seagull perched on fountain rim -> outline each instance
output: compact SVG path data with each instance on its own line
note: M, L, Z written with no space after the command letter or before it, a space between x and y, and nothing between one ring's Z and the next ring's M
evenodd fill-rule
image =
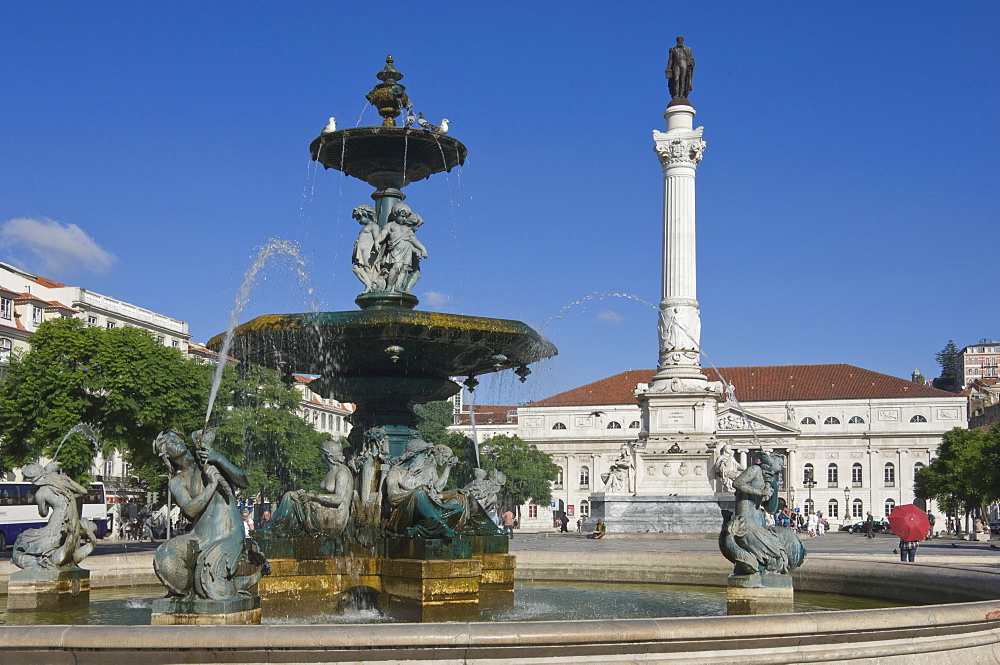
M321 135L327 135L336 132L336 120L334 117L330 117L327 125L322 129Z
M442 119L441 123L436 126L431 123L424 118L423 112L419 112L419 116L416 122L425 130L441 134L446 134L448 130L448 123L451 121L446 118Z

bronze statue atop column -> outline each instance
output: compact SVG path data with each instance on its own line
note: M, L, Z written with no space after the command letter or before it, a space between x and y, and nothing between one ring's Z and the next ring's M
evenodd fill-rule
M683 36L677 36L676 41L676 46L670 48L667 66L665 72L672 100L686 100L692 89L693 74L695 66L695 61L690 47L685 46Z

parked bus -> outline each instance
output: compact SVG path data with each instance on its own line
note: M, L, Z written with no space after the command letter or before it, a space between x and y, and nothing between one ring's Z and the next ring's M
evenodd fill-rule
M36 485L25 482L0 482L0 551L4 550L15 541L18 535L27 529L43 527L47 524L47 518L40 517L35 499ZM89 484L89 492L82 500L81 517L91 520L97 527L98 538L106 537L108 522L108 514L104 484L99 482Z

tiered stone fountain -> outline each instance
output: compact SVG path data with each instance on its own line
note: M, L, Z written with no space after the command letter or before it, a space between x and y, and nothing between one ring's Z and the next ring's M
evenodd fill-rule
M375 206L361 205L353 211L362 228L353 252L354 271L366 288L356 299L358 311L261 316L235 329L231 354L241 361L320 377L308 385L316 393L356 405L346 458L330 447L325 452L330 469L321 493L291 492L276 509L270 530L256 534L273 570L259 585L265 615L279 605L309 605L312 613L352 599L377 597L386 611L412 619L475 618L481 599L512 601L514 564L506 538L486 515L496 497L498 478L459 491L443 491L449 471L457 460L420 439L414 405L449 398L461 389L452 377L467 377L465 385L475 387L477 375L511 368L524 380L530 363L557 354L554 346L522 322L419 311L412 290L427 252L414 233L423 221L404 201L404 186L463 164L468 150L460 142L437 129L395 125L397 116L412 107L390 55L374 89L366 96L384 119L381 126L325 130L309 147L314 160L373 185ZM221 336L209 345L222 346Z

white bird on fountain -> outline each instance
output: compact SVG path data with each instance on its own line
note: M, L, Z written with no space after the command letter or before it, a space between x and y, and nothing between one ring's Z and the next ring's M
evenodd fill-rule
M336 132L336 120L334 117L330 117L327 125L323 129L320 136L324 136Z
M415 123L416 119L412 111L412 109L408 109L408 113L405 119L404 127L411 127Z
M417 122L423 129L436 133L442 134L446 134L448 130L448 123L451 121L446 118L442 120L440 124L435 126L424 118L422 112L420 112Z

